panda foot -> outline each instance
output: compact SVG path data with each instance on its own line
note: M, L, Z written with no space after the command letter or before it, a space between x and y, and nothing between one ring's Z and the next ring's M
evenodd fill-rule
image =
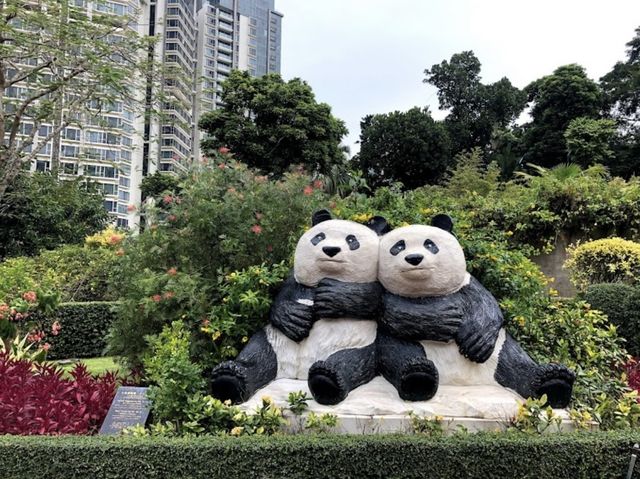
M572 389L575 378L575 374L563 365L555 364L547 364L540 367L534 378L532 386L537 398L543 395L547 395L547 404L553 408L566 408L571 399Z
M312 365L309 371L308 384L310 390L316 402L326 405L334 405L339 403L346 398L349 391L347 386L341 375L333 368L322 361L318 361Z
M431 399L437 391L439 383L439 374L433 362L427 359L421 359L410 363L405 366L401 374L398 392L402 399L408 401L423 401Z
M247 400L248 393L246 385L246 373L245 368L232 361L227 361L214 368L211 375L211 382L210 387L212 396L223 401L230 400L235 404L243 402Z

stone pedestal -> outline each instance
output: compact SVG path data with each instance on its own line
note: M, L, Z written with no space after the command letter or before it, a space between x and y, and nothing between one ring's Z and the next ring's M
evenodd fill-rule
M370 382L352 391L344 401L334 406L321 405L310 399L308 411L312 411L318 414L329 413L339 416L339 424L335 432L357 434L412 432L410 412L422 417L442 416L444 429L453 433L460 424L470 432L504 430L515 415L522 398L510 390L497 386L440 386L434 398L428 401L411 402L400 399L395 388L381 377L377 377ZM239 406L246 411L253 411L260 405L262 396L269 396L279 406L285 408L287 404L287 397L290 392L304 391L311 397L306 380L278 379L260 390L248 401ZM565 431L574 429L565 410L554 410L563 419L561 430ZM291 419L292 429L300 428L290 413L286 416Z

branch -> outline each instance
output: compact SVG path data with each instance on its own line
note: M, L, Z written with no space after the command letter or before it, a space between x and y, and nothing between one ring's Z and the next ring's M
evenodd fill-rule
M53 64L54 59L52 59L40 65L22 73L18 72L11 79L7 80L0 85L1 88L6 88L26 79L30 76L37 73ZM13 61L9 63L13 65Z

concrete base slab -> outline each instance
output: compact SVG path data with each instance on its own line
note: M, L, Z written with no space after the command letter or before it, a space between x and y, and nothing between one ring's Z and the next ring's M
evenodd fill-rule
M518 406L523 400L519 395L508 389L497 386L440 386L436 395L429 401L410 402L402 400L393 386L380 376L352 391L344 401L334 406L321 405L310 398L307 411L319 414L330 413L338 416L339 424L335 432L358 434L412 432L410 413L423 417L441 416L445 430L453 432L461 426L470 432L485 430L505 430L517 412ZM302 391L312 398L305 380L278 379L256 392L254 396L240 406L243 410L253 411L260 405L262 397L269 396L279 407L286 408L288 393ZM572 430L573 426L566 410L558 410L554 412L563 418L561 430ZM301 429L304 419L298 418L287 412L293 431Z

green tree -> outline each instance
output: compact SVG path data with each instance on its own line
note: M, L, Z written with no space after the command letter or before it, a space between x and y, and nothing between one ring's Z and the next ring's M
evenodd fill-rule
M180 191L179 179L172 175L164 174L160 172L157 172L152 175L145 176L141 183L141 191L143 200L148 197L158 197L164 193L167 192L175 194Z
M8 256L34 255L43 250L53 249L63 244L72 243L82 243L86 237L103 229L108 221L108 215L103 205L103 195L98 189L81 178L70 181L62 181L49 174L37 173L33 175L20 174L0 200L0 259Z
M361 122L360 151L355 159L370 186L376 188L398 182L402 182L405 188L410 189L437 182L451 165L452 160L449 136L445 126L432 118L428 110L415 107L406 112L394 112L386 114L367 115Z
M640 174L640 36L640 27L638 27L634 38L626 44L627 48L627 59L623 62L617 62L611 71L600 79L600 83L605 93L607 105L611 115L618 123L618 135L614 144L615 158L608 163L612 174L627 177Z
M437 88L440 108L450 110L445 122L450 133L454 153L477 147L485 148L489 145L494 128L505 128L512 124L523 110L526 103L526 94L512 85L506 77L494 83L487 85L482 84L480 75L481 63L472 51L465 51L453 55L449 61L445 60L424 71L426 77L423 82L431 84Z
M327 173L332 165L343 161L343 154L340 147L340 141L348 132L343 122L332 115L330 106L324 103L318 103L310 86L300 79L296 78L286 82L277 74L271 74L258 78L251 77L248 72L235 70L223 84L222 98L224 106L203 116L199 125L209 136L202 143L203 149L208 152L224 147L231 149L236 159L260 170L280 176L293 164L304 164L309 170Z
M612 70L600 79L601 85L606 96L607 104L612 110L613 116L625 122L640 120L640 26L635 30L636 34L631 41L626 44L627 48L627 60L623 62L617 62L614 66Z
M68 126L81 126L99 122L102 114L113 108L117 101L126 101L128 105L143 104L145 97L139 98L134 94L146 82L149 63L146 55L152 40L137 33L136 12L122 6L122 11L113 3L102 0L93 1L88 11L85 3L68 0L40 0L36 2L21 0L5 0L0 3L0 146L0 199L21 169L27 166L48 143L52 144L52 171L56 172L59 164L60 134ZM46 131L39 128L43 125L50 127Z
M596 119L580 117L571 121L564 133L568 154L568 161L579 164L584 167L597 163L607 165L614 155L612 146L614 142L616 134L616 122L609 119Z
M526 162L544 166L553 166L567 161L567 147L564 134L572 120L582 117L596 119L600 117L603 105L603 97L602 92L597 83L588 78L584 68L576 63L557 68L552 74L539 79L528 85L525 90L532 105L530 113L532 120L525 127L524 140L525 154L524 158Z

